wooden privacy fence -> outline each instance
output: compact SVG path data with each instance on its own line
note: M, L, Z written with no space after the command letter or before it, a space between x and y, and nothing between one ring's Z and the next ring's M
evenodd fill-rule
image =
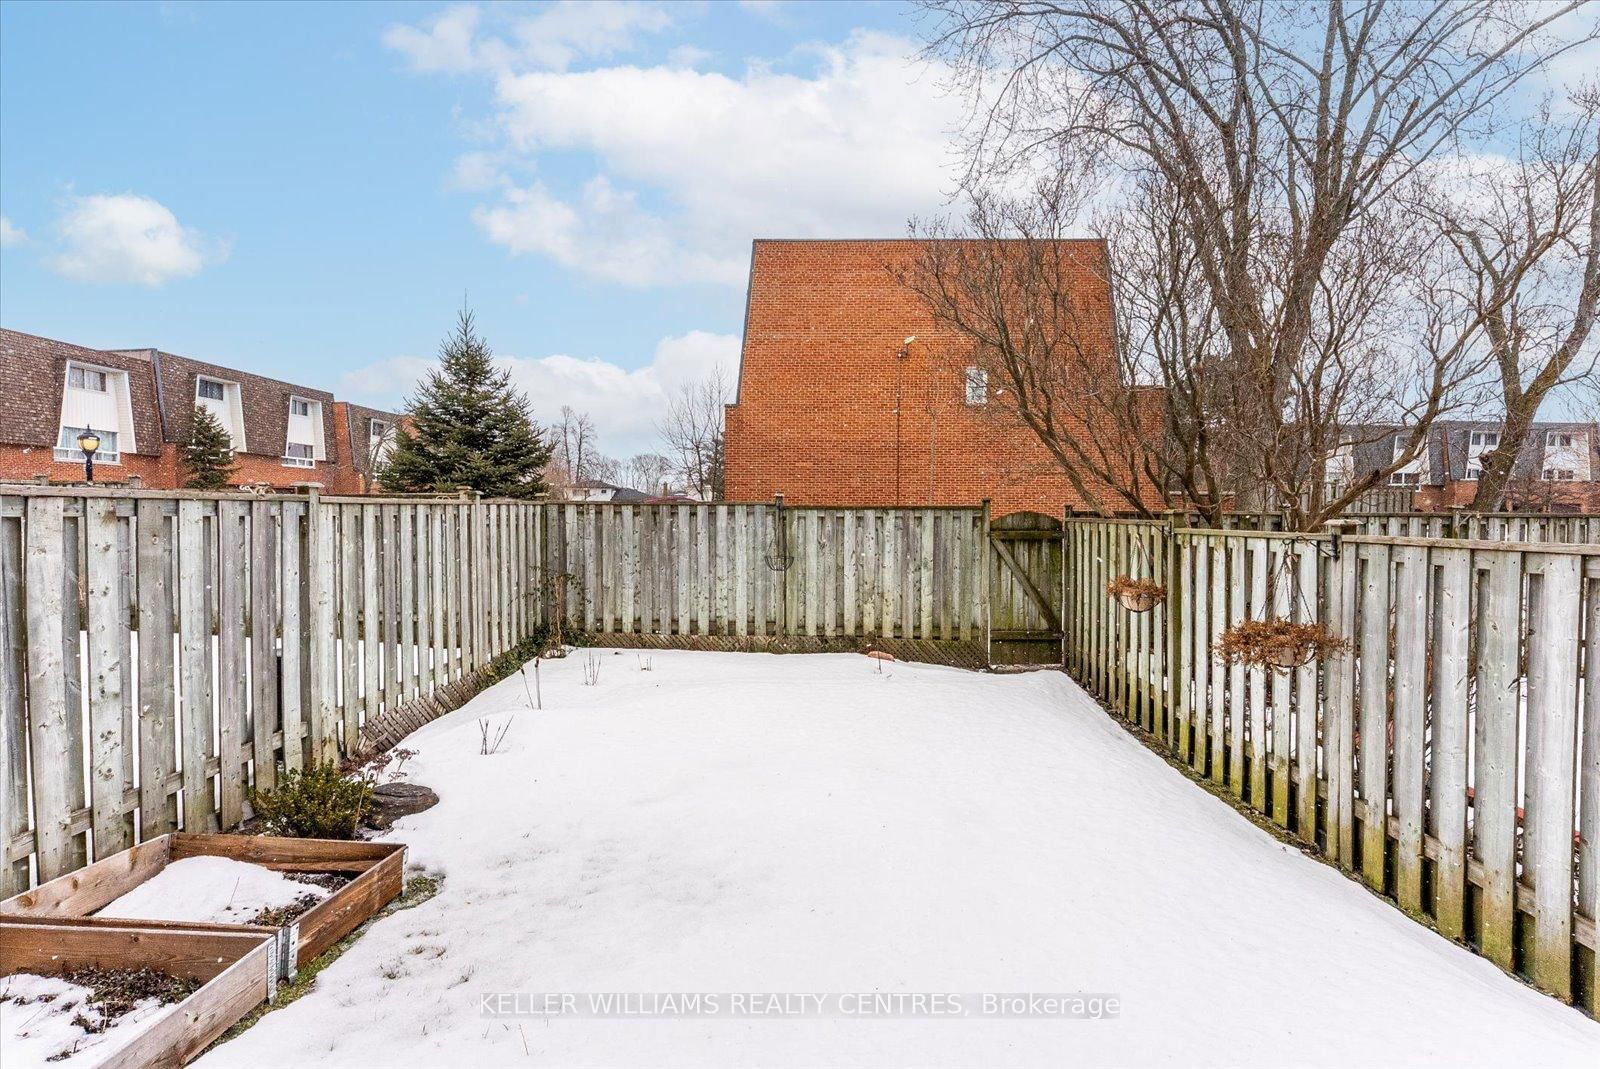
M1563 544L1600 545L1600 515L1561 515L1522 513L1474 514L1399 513L1355 517L1354 532L1367 535L1386 535L1399 537L1450 538L1518 542L1550 542Z
M1600 545L1600 514L1493 513L1489 514L1386 512L1349 514L1334 522L1346 534L1526 542L1550 542L1562 544ZM1286 526L1284 514L1275 512L1236 512L1224 514L1220 524L1221 529L1281 532ZM1172 523L1197 527L1204 526L1199 517L1191 514L1185 521L1181 513L1169 513L1165 518Z
M981 649L986 640L989 579L985 508L865 509L784 507L780 504L703 504L627 505L570 503L543 505L542 568L551 579L552 609L577 628L603 636L742 638L889 639L920 643L970 643Z
M9 894L164 832L225 830L241 822L249 786L273 787L279 770L352 753L363 723L463 678L517 642L536 622L536 506L521 503L350 498L291 498L32 487L0 497L0 879L0 894Z
M1600 893L1600 546L1363 536L1343 537L1174 529L1155 523L1068 521L1067 665L1072 673L1115 711L1149 732L1153 743L1424 922L1561 997L1596 1010L1595 923ZM1226 626L1269 616L1319 623L1353 643L1352 651L1287 672L1224 664L1212 650ZM1164 607L1143 617L1124 611L1104 593L1107 580L1125 573L1152 575L1169 590Z

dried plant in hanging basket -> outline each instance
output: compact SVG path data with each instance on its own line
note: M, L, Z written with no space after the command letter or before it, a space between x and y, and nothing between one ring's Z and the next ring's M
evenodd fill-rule
M1277 618L1263 620L1246 620L1224 630L1213 650L1224 662L1288 670L1309 664L1314 659L1332 657L1350 650L1350 643L1345 639L1332 635L1317 623L1299 623Z
M1134 612L1147 612L1166 599L1167 591L1162 584L1146 579L1137 579L1127 575L1120 575L1109 582L1106 589L1108 594L1116 598L1123 607Z

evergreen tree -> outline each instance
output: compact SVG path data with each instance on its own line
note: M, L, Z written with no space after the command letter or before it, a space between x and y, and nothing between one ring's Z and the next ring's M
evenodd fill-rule
M231 438L229 434L209 408L196 405L190 434L181 446L180 457L186 473L185 486L190 489L213 490L226 488L235 471Z
M430 372L408 404L409 426L396 427L395 438L379 476L385 489L404 492L475 490L486 496L527 498L546 492L541 473L551 458L551 447L530 417L526 398L511 385L509 371L494 366L488 344L476 334L472 313L463 310L453 334L442 344L439 368Z

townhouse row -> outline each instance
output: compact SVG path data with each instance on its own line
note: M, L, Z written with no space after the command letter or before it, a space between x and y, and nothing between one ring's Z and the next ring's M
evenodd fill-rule
M55 483L81 482L86 475L78 435L91 430L101 441L94 458L95 481L166 489L181 488L186 480L178 449L189 434L197 408L209 408L230 436L236 461L233 484L291 490L315 487L331 493L364 493L374 489L374 475L403 416L338 400L329 392L151 349L96 350L0 327L0 483L45 480Z

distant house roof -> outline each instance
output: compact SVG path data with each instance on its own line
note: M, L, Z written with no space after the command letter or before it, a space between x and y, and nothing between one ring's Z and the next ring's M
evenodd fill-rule
M608 500L613 503L643 503L653 500L651 495L635 489L621 486L599 479L582 479L566 485L569 490L596 491L610 491L611 495Z

